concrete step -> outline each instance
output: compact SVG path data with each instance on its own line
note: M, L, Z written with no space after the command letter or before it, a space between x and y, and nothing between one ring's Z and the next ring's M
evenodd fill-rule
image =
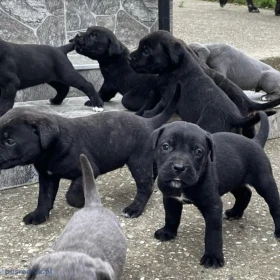
M43 100L20 102L15 103L15 107L29 106L43 112L47 112L71 118L90 115L96 113L90 107L84 106L85 101L88 101L87 97L83 96L79 97L66 98L63 103L59 106L50 105L47 100ZM0 182L0 190L11 188L24 185L31 184L38 181L37 174L33 166L23 166L1 171ZM280 115L279 113L269 118L270 122L270 132L269 139L280 137ZM127 110L122 106L121 101L122 96L118 94L116 97L109 102L105 102L104 111L114 111ZM249 91L244 92L252 99L257 102L263 93L256 93ZM180 118L178 116L174 116L173 120L177 120ZM276 108L277 112L280 108Z

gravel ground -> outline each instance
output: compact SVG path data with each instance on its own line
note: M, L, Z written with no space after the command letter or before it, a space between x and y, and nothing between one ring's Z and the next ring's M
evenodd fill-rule
M181 280L185 279L238 280L243 279L254 280L275 280L280 279L280 246L273 236L274 226L266 204L255 192L243 219L236 221L224 221L223 226L224 253L226 261L225 267L217 270L205 269L198 264L204 248L203 244L204 232L204 219L193 205L185 205L178 237L172 242L161 243L153 238L154 232L164 224L164 215L161 193L156 189L143 215L136 219L127 219L119 215L124 207L133 199L135 192L134 182L126 167L100 177L98 181L98 185L104 205L116 213L119 218L128 241L127 263L123 279L152 280L172 279ZM23 216L36 207L37 202L38 188L37 184L20 188L7 190L0 192L0 200L1 206L0 223L0 269L4 275L6 270L19 269L27 269L29 263L32 258L50 251L57 237L61 232L75 210L66 204L65 195L69 182L63 180L58 194L54 208L48 221L42 225L34 226L27 226L22 223ZM279 186L280 182L279 162L280 154L280 139L268 141L266 148L267 153L271 160L275 177ZM234 201L232 195L227 195L223 197L225 210L230 208ZM23 276L2 275L2 279L24 279Z

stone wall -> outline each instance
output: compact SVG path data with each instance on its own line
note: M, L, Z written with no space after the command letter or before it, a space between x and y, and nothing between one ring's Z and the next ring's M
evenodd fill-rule
M0 0L0 38L11 42L22 43L36 43L57 46L64 44L79 31L82 31L93 25L97 25L104 26L114 31L120 40L131 49L135 47L143 36L153 30L156 30L158 25L158 0Z

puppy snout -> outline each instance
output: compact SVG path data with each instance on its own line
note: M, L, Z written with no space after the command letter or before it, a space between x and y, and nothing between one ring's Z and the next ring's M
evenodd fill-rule
M179 172L183 172L186 168L184 164L179 163L175 163L174 165L173 163L173 167L174 171Z

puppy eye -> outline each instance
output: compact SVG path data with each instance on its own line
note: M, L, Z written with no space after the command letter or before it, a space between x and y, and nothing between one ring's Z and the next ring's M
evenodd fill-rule
M8 138L3 141L5 145L12 146L16 143L15 142L12 138Z
M98 38L97 37L97 35L98 34L95 33L91 34L91 37L94 39Z
M143 47L142 52L144 55L149 55L149 52L146 47Z
M165 143L162 145L162 149L164 150L168 150L169 148L169 144Z
M197 148L194 152L196 156L201 156L203 154L203 150L198 148L198 150Z

